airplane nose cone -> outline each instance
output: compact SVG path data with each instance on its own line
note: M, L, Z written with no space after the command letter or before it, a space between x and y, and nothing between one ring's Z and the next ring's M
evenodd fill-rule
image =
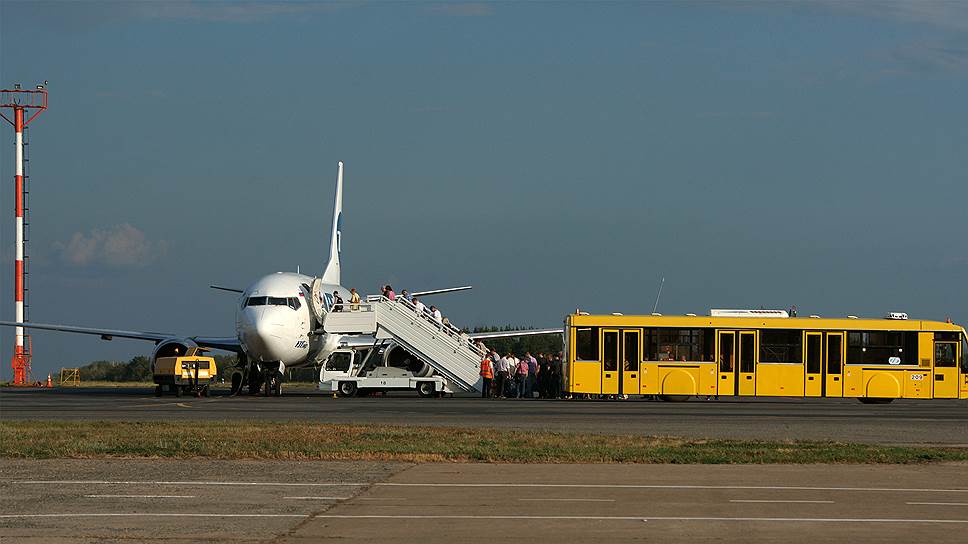
M251 356L262 361L285 361L289 346L285 336L285 329L284 325L263 314L246 316L243 322L245 345Z

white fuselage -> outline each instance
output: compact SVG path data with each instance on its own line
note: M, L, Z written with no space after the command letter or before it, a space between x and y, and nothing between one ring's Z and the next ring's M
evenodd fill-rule
M236 330L243 350L250 361L263 363L274 362L282 363L286 367L308 366L322 360L338 347L339 339L338 335L311 334L315 323L307 298L312 296L310 287L314 281L313 277L295 273L278 272L261 278L243 292L237 311ZM349 301L349 292L340 286L323 284L321 292L331 294L336 290L345 301Z

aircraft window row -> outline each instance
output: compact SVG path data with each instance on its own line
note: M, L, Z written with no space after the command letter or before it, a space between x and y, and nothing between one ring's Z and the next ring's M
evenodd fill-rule
M298 297L272 297L258 296L256 297L249 297L246 302L245 306L263 306L267 305L278 306L287 306L295 310L300 308L301 304Z
M917 332L865 331L850 331L848 335L847 360L848 364L917 364L918 336Z
M802 360L802 330L761 330L760 335L760 351L759 362L764 363L789 363L800 364Z

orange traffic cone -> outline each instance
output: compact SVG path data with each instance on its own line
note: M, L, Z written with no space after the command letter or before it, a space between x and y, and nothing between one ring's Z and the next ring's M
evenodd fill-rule
M49 372L47 379L46 387L48 388L52 388L52 377L50 373Z

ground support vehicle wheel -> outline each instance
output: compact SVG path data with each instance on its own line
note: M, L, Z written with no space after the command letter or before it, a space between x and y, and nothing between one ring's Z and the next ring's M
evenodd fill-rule
M339 382L338 387L338 392L339 396L344 397L351 397L357 395L358 388L356 383L351 381L345 381L343 382Z
M202 396L205 397L209 397L210 391L210 387L207 385L203 387L202 392Z
M435 396L435 386L433 382L427 381L421 381L417 387L417 391L419 396L425 398L429 398Z
M177 397L181 397L183 393L182 387L178 385L174 385L176 386L173 386L175 395Z
M857 398L861 403L868 404L888 404L890 403L895 399L891 398Z
M155 389L155 396L157 397L161 397L162 395L162 387L161 385L157 385Z

